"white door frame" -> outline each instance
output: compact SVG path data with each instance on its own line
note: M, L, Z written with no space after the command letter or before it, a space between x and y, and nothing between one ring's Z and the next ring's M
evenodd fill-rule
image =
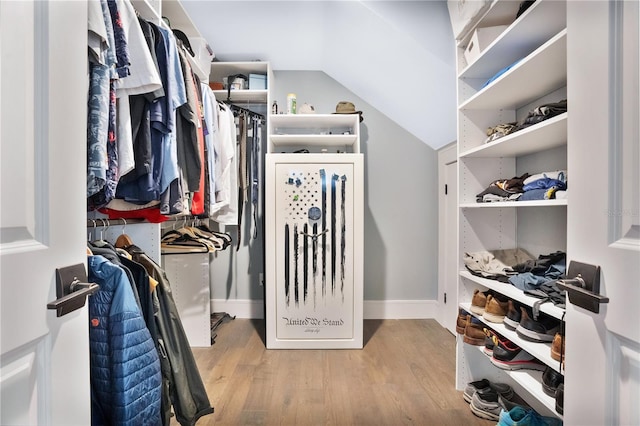
M449 314L452 309L446 309L449 304L457 304L457 278L453 285L447 286L446 279L447 275L445 269L445 240L448 228L446 224L451 223L457 234L457 217L448 220L446 217L446 210L445 206L447 194L445 196L446 172L446 166L451 164L457 162L457 143L455 141L438 151L438 250L438 294L437 299L438 303L437 314L438 322L444 327L455 333L455 319L449 318ZM454 247L455 253L451 254L457 257L457 236ZM457 276L457 271L450 271L452 275ZM445 305L445 291L447 294L447 300Z

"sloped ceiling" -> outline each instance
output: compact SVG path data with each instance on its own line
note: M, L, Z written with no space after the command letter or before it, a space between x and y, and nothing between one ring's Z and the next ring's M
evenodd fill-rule
M456 130L455 49L446 1L217 1L183 0L183 6L195 25L213 49L219 61L257 60L270 61L273 70L311 70L324 72L431 147L437 149L455 140Z

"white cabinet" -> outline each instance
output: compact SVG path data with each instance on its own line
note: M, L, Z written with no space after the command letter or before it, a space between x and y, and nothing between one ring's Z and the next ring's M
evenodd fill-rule
M211 320L209 272L210 253L189 253L187 254L163 254L161 264L171 285L171 290L181 322L188 340L191 347L211 347Z
M496 0L480 21L478 27L508 24L507 28L468 65L464 53L469 37L460 41L457 48L458 68L458 243L459 258L458 305L468 311L474 290L492 290L530 307L538 300L509 284L476 276L466 270L463 260L464 253L502 249L523 248L535 257L557 251L566 251L568 199L477 203L475 197L496 180L554 170L567 170L567 112L487 143L487 128L504 123L519 121L532 109L542 104L566 99L567 74L566 61L566 2L560 1L538 0L517 19L513 1ZM463 389L467 382L484 378L511 383L522 398L541 414L562 417L555 411L555 400L542 391L541 372L529 370L506 371L493 366L480 347L465 344L460 335L457 344L456 388ZM484 323L490 328L516 344L556 371L560 371L559 363L550 357L550 343L539 343L524 340L501 324ZM563 318L564 310L549 303L541 304L541 312L558 319Z
M306 115L282 114L270 116L268 150L266 157L265 257L266 346L271 349L361 349L363 344L363 261L364 163L359 144L359 115L310 114Z

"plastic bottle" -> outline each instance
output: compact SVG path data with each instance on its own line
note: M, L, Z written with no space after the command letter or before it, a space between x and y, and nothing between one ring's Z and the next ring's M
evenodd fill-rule
M297 102L295 93L291 93L287 95L287 114L296 114L297 112Z

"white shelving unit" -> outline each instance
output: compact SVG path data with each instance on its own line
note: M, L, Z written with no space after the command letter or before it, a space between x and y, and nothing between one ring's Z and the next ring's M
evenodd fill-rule
M361 349L363 345L363 268L364 160L360 150L359 114L279 114L269 116L269 134L266 158L265 259L266 344L268 349Z
M216 100L221 101L229 100L237 104L261 103L266 104L268 108L271 104L269 91L270 85L273 80L273 74L269 62L255 61L241 61L239 62L212 62L211 66L210 81L223 83L223 79L231 75L242 74L249 77L249 74L259 74L266 75L266 89L252 90L248 89L236 90L231 90L229 94L226 89L222 90L213 90ZM230 95L230 99L226 98Z
M281 114L270 116L270 132L268 152L278 152L278 150L305 147L311 151L320 152L325 149L329 152L335 152L339 149L343 152L360 153L360 139L359 116L355 114Z
M457 47L458 67L458 244L459 258L458 305L469 312L471 298L475 289L494 291L530 307L538 300L509 284L476 276L467 271L462 260L465 252L485 251L499 249L523 248L535 257L557 251L566 251L566 213L569 199L476 203L476 195L484 190L493 180L566 168L568 112L485 144L487 128L503 123L518 121L536 106L566 98L567 73L566 60L566 3L561 1L537 0L516 20L517 2L495 0L477 26L509 25L470 65L465 62L464 51L471 36L461 40ZM509 371L496 368L486 356L477 356L478 348L465 344L460 336L457 341L456 386L461 390L470 381L484 378L511 383L522 398L542 414L562 417L555 411L555 399L542 392L541 372L523 370ZM548 366L562 373L560 363L550 357L550 343L530 342L501 324L486 322L480 317L485 325L516 344ZM564 310L546 302L540 306L542 313L557 319L563 319ZM487 82L508 66L512 66L488 84Z

